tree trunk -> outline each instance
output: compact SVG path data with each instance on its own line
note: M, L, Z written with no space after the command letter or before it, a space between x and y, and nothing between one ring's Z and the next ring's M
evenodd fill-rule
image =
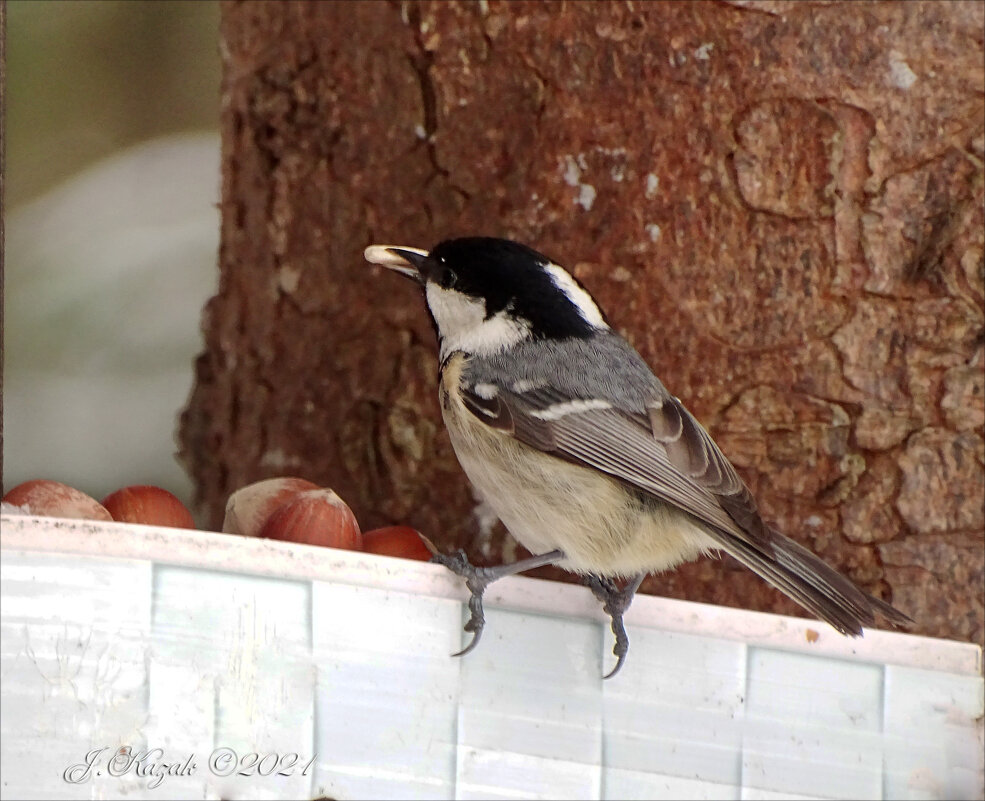
M271 475L299 475L332 487L353 506L364 529L392 522L414 524L446 549L464 546L481 562L515 558L516 546L476 503L438 417L435 340L417 287L364 264L361 250L373 241L428 247L447 237L479 233L519 239L551 255L579 277L664 381L706 425L741 471L770 522L918 620L917 631L983 643L983 513L983 3L962 3L498 3L224 3L223 166L221 288L204 313L207 345L181 429L183 456L215 525L230 491ZM792 614L799 608L736 565L706 559L647 581L646 591Z

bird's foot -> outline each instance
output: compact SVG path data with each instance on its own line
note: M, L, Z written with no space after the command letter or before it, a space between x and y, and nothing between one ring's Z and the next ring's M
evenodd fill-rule
M483 596L488 585L500 578L558 562L564 558L563 551L556 550L513 563L492 567L478 567L471 564L464 550L459 550L452 554L441 554L430 540L421 535L422 540L432 555L431 562L442 565L457 575L463 577L470 594L468 604L470 616L464 627L465 631L471 633L473 637L466 647L452 656L463 656L473 650L480 640L485 624L483 605Z
M617 659L616 666L602 678L608 679L617 674L623 665L629 648L629 640L625 627L623 618L645 576L640 575L633 578L620 590L612 579L596 575L588 575L585 582L595 596L603 605L603 609L611 618L611 629L615 638L613 653Z

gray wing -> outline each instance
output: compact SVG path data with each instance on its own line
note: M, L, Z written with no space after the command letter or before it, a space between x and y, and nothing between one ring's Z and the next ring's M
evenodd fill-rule
M803 547L764 524L751 493L700 423L669 393L628 345L618 346L619 353L605 347L590 355L577 376L581 385L574 387L551 375L551 366L566 362L554 358L522 359L523 369L487 361L464 370L461 391L464 404L479 420L538 450L598 470L685 511L700 522L719 547L844 634L860 634L862 625L872 625L876 609L897 626L910 619L885 603L866 594ZM631 357L638 361L625 367ZM619 387L620 380L632 386Z
M572 462L597 469L684 510L708 526L719 528L770 554L770 533L763 523L750 492L699 422L670 394L655 392L651 402L639 412L626 412L603 398L567 398L554 389L536 388L522 393L499 389L492 398L486 384L480 384L480 392L465 384L461 389L464 403L484 423L507 433L529 446Z

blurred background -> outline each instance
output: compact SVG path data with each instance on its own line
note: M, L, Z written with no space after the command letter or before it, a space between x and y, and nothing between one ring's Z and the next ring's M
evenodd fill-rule
M219 12L216 0L54 1L19 0L7 5L6 254L4 401L4 489L31 478L49 478L67 483L100 498L125 484L156 483L190 502L192 484L174 458L176 417L191 389L193 360L201 348L200 317L203 303L216 289L219 222Z

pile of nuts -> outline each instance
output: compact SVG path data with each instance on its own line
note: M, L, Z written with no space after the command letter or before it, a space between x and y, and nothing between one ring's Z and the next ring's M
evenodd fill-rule
M297 477L280 477L263 480L237 490L228 498L222 529L224 533L274 539L428 561L431 555L417 531L407 526L390 526L363 533L351 509L334 491ZM73 487L52 480L30 480L15 487L3 496L3 502L18 507L21 512L33 515L121 522L189 529L196 528L192 515L177 497L162 488L145 485L124 487L107 496L100 502Z

